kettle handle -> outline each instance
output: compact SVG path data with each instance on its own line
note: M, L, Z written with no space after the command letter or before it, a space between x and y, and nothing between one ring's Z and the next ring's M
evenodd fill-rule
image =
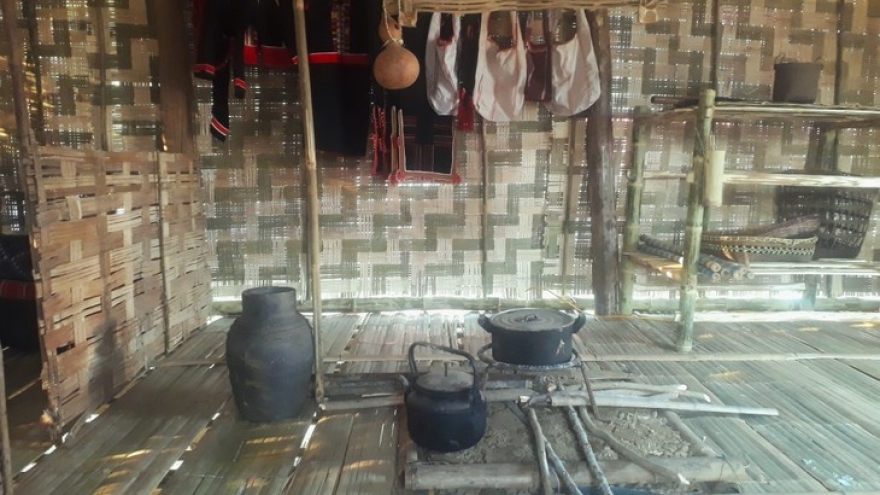
M445 352L458 355L466 358L473 372L472 397L479 397L480 391L480 381L476 363L474 357L467 352L426 342L414 342L410 347L408 351L408 360L410 369L413 374L417 374L418 372L415 360L415 351L416 347L423 347Z

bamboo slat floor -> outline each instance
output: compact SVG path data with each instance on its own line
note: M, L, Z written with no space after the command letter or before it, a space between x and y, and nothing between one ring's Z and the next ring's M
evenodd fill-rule
M643 319L596 319L580 332L576 343L591 370L635 372L644 382L659 384L682 383L722 404L778 408L779 417L744 417L681 413L683 422L727 459L747 464L749 479L738 486L741 493L799 493L864 492L880 490L880 363L869 356L880 355L880 324L876 321L697 321L694 355L678 355L673 349L675 322ZM207 494L386 495L401 492L398 477L400 411L389 407L320 414L313 420L311 408L297 420L269 425L255 425L236 419L224 367L209 363L222 359L225 332L232 319L223 319L193 337L165 360L177 366L160 366L135 385L67 444L18 477L16 494L186 495ZM335 374L396 373L407 368L400 359L413 341L425 341L475 351L490 340L471 313L413 314L325 315L327 370Z

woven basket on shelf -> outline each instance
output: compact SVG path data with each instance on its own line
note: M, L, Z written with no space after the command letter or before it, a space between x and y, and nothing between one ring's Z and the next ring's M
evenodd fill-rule
M775 202L778 221L784 221L804 215L817 215L819 219L818 240L813 259L828 258L841 258L850 259L858 256L870 225L874 202L878 193L878 189L834 187L825 188L800 186L779 186L776 191ZM820 172L824 174L846 175L839 172Z
M803 262L813 259L818 238L816 236L792 239L762 236L724 235L709 234L701 236L701 251L710 254L746 264L753 262L769 261L782 262Z

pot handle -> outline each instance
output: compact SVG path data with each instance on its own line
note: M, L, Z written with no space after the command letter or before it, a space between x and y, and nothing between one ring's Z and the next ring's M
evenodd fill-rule
M573 334L577 333L584 325L586 321L586 317L583 313L579 312L577 317L575 320L568 328L571 332Z
M480 393L480 384L481 382L474 357L467 352L426 342L416 342L410 345L408 352L408 360L411 372L417 375L418 371L415 361L415 351L416 347L423 347L454 354L465 357L468 361L473 373L472 393L472 397L479 397Z
M478 319L478 323L483 329L489 333L492 333L496 328L489 317L488 318L485 314L481 314Z

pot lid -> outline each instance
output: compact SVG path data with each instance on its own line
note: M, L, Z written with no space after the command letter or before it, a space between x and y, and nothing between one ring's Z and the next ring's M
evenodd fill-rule
M419 376L414 383L414 387L422 391L431 393L452 394L458 394L468 392L472 389L474 378L471 374L460 371L450 371L445 374L444 373L432 372Z
M557 310L538 308L524 308L504 311L495 315L490 318L490 322L497 328L508 331L546 331L562 329L572 324L576 318L566 313Z

